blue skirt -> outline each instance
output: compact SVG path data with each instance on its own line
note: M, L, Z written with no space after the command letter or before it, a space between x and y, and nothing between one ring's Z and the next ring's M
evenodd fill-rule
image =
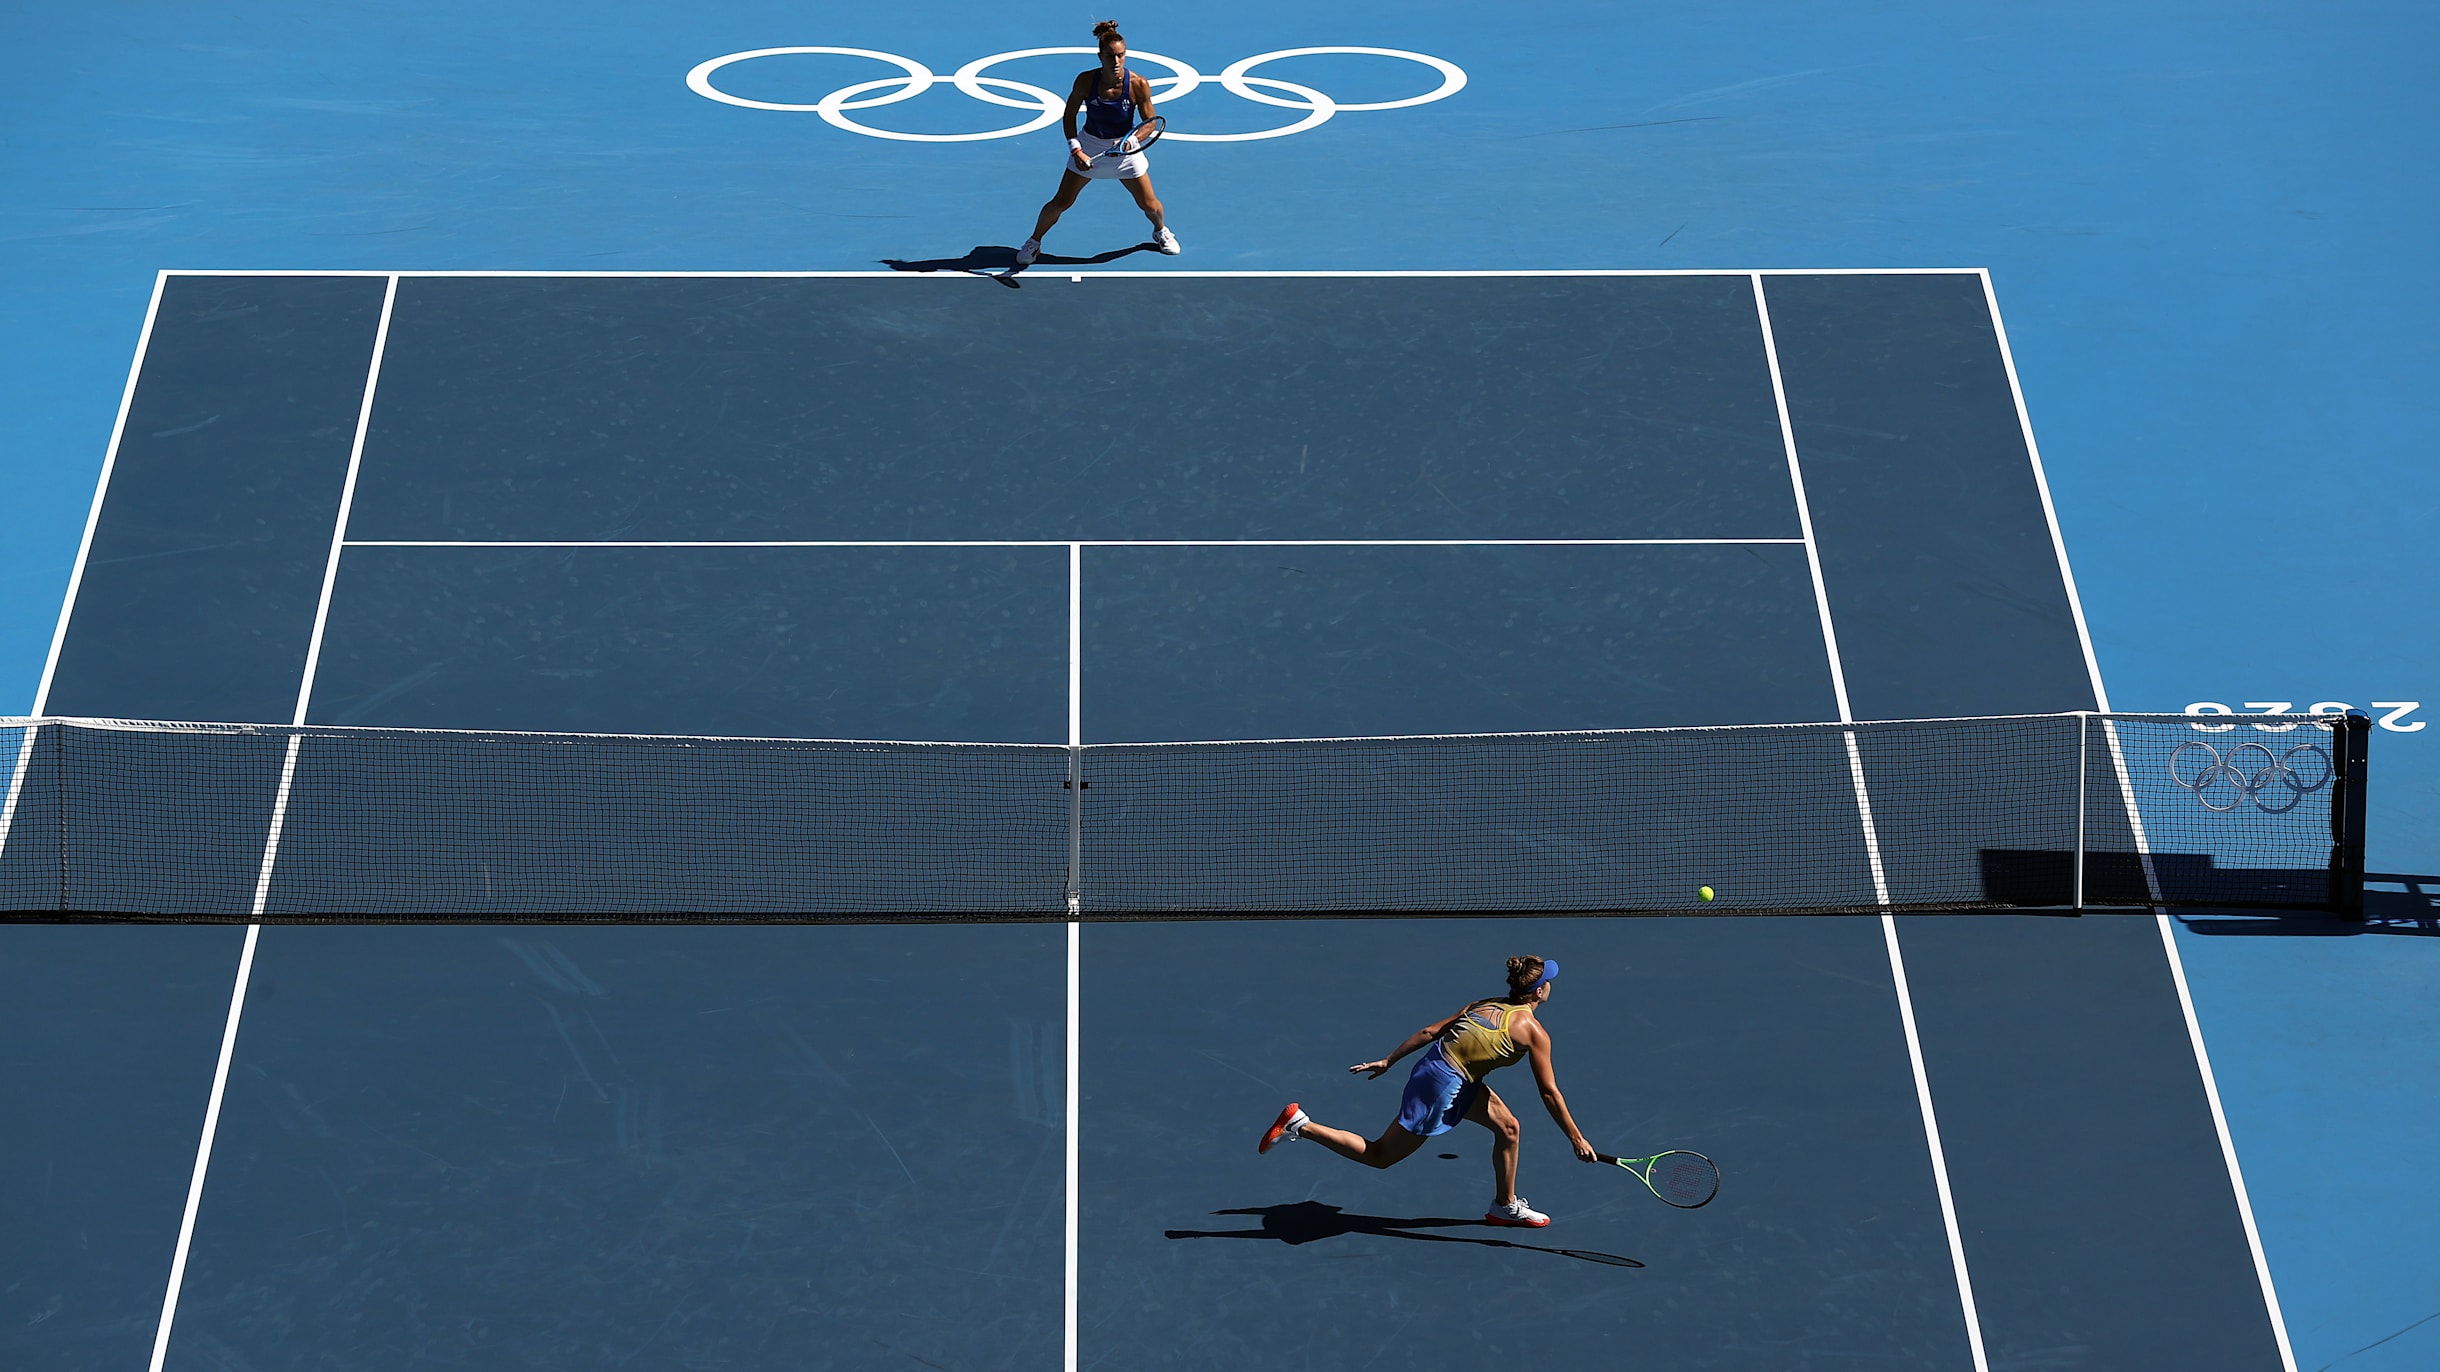
M1399 1126L1420 1137L1431 1137L1450 1131L1467 1115L1484 1090L1480 1083L1469 1081L1448 1064L1435 1043L1418 1059L1406 1084L1397 1121Z

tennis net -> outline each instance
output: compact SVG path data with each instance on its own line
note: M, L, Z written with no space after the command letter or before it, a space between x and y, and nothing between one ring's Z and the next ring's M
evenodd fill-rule
M2365 719L2352 715L2228 723L2193 716L2085 713L1986 718L1549 733L1062 746L527 733L63 719L0 719L8 791L0 810L0 909L32 914L244 919L1045 918L1218 914L1535 912L1746 913L2132 905L2360 909Z

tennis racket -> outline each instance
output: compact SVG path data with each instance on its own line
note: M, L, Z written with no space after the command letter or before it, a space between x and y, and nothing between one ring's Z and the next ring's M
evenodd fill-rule
M1144 151L1159 139L1166 130L1166 116L1157 116L1139 124L1126 136L1095 156L1092 160L1125 156Z
M1672 1150L1652 1157L1620 1158L1605 1154L1595 1154L1598 1160L1624 1169L1637 1176L1662 1201L1678 1208L1698 1208L1710 1202L1718 1194L1719 1171L1708 1157L1690 1151Z

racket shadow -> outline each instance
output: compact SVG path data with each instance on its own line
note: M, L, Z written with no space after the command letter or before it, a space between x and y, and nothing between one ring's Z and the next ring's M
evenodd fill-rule
M1158 251L1158 244L1148 241L1087 256L1073 257L1042 252L1028 268L1017 267L1015 246L977 245L961 257L912 260L906 259L880 259L883 265L895 271L924 273L952 271L991 276L1014 288L1018 286L1017 276L1032 267L1106 264L1132 254Z
M1290 1204L1214 1211L1215 1215L1260 1216L1259 1228L1212 1231L1164 1230L1166 1239L1245 1239L1268 1240L1296 1246L1349 1235L1380 1236L1420 1242L1457 1244L1545 1253L1608 1266L1642 1268L1644 1263L1621 1255L1519 1242L1505 1239L1431 1232L1444 1229L1492 1227L1479 1220L1440 1217L1398 1218L1347 1213L1338 1207L1313 1200Z

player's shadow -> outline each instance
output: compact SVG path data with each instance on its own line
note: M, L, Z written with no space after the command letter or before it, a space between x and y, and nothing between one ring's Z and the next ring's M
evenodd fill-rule
M1216 1215L1259 1215L1259 1228L1215 1231L1167 1230L1164 1236L1172 1240L1224 1238L1270 1240L1296 1246L1348 1235L1380 1236L1420 1242L1456 1244L1540 1252L1609 1266L1641 1268L1646 1265L1632 1258L1587 1250L1543 1246L1502 1239L1420 1231L1486 1226L1483 1221L1454 1218L1394 1218L1346 1213L1338 1207L1313 1200L1289 1204L1215 1211Z
M990 276L1014 288L1019 286L1018 276L1034 267L1105 264L1135 253L1159 251L1156 243L1146 242L1085 257L1071 257L1042 253L1027 268L1019 268L1016 262L1016 247L978 244L961 257L914 260L882 259L882 264L896 271L925 273L951 271Z

